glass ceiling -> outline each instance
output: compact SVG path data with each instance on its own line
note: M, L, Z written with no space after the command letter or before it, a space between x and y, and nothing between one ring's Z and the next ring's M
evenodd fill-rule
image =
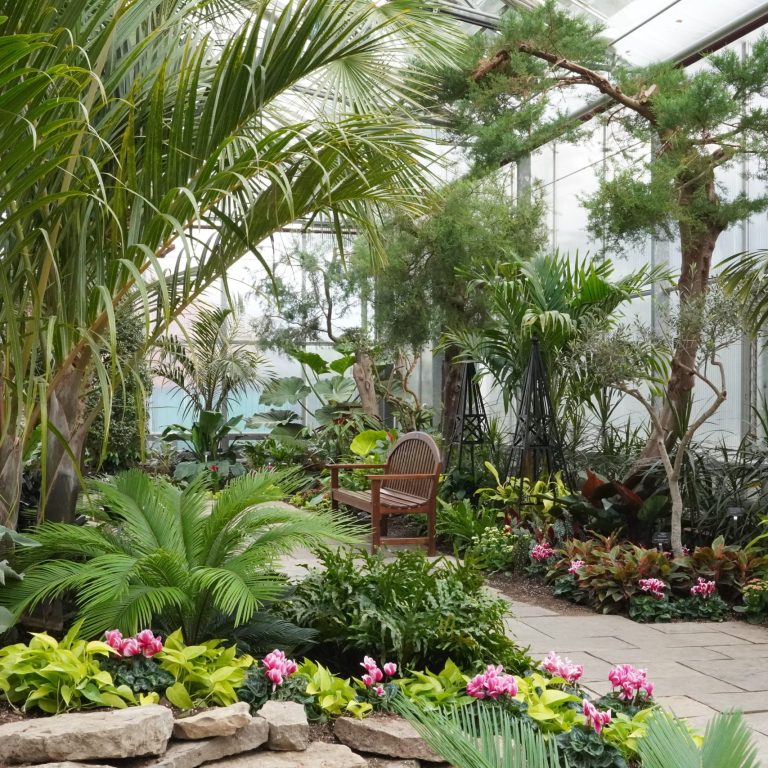
M768 21L768 3L756 0L635 0L561 0L561 4L601 22L606 28L606 35L614 44L618 55L632 64L642 65L655 61L670 59L681 60L757 20ZM473 27L496 28L499 16L509 7L535 7L541 0L442 0L447 12L464 22L469 32Z

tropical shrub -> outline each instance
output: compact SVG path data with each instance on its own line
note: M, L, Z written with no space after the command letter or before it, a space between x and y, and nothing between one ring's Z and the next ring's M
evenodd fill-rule
M165 481L131 469L108 482L98 481L90 484L104 508L99 524L82 526L45 522L30 537L41 546L25 551L26 578L0 593L0 600L17 616L42 602L69 593L74 595L85 636L96 636L115 627L130 635L149 625L166 633L179 628L191 643L228 633L248 623L263 604L283 594L286 580L276 573L277 557L299 546L313 546L330 539L343 542L357 541L353 528L333 514L271 507L291 484L290 474L262 473L239 477L223 490L211 505L204 483L199 477L182 490Z
M496 526L499 514L497 510L481 505L473 505L469 499L465 498L448 502L438 497L438 506L436 518L436 528L438 535L445 537L459 552L463 551L471 544L473 537L479 537L486 529Z
M558 735L557 740L560 753L567 761L568 768L627 768L628 763L618 748L609 742L594 730L581 728L574 728Z
M58 641L46 633L34 633L28 644L18 643L0 649L0 692L9 703L26 711L36 708L48 714L99 707L123 708L139 702L128 685L116 684L109 672L100 667L101 660L109 658L113 651L107 643L100 641L87 641L79 637L81 622L76 622L62 640Z
M656 549L647 549L628 543L620 543L615 536L597 537L585 541L573 540L567 541L549 571L548 577L558 595L589 604L604 613L627 612L641 620L665 620L677 616L716 619L724 613L722 598L733 599L740 595L742 586L749 578L765 573L768 559L765 555L725 545L719 538L709 547L698 547L691 553L677 558ZM643 590L643 583L662 582L673 604L654 605ZM711 602L691 599L702 596L690 591L705 582L713 582Z
M274 650L262 659L261 664L254 664L248 669L242 686L237 692L239 700L247 702L250 706L252 712L256 713L268 700L293 701L305 704L312 702L312 697L306 693L307 680L304 676L296 674L298 667L294 661L286 658L284 651Z
M521 572L529 563L530 553L533 542L532 536L525 531L512 529L510 525L501 528L497 525L493 525L486 528L478 535L472 537L470 547L472 554L483 567L492 572L500 571L505 572Z
M429 561L423 552L400 552L389 563L380 555L370 555L362 551L333 552L323 548L318 553L322 568L310 572L283 607L283 615L301 626L311 627L319 632L317 654L338 663L343 656L370 654L378 657L395 659L402 669L421 669L431 665L441 665L452 659L461 669L472 669L492 658L513 670L524 671L530 664L530 659L506 635L503 620L508 610L507 602L485 595L483 574L469 557L462 564L448 560Z
M181 631L177 630L166 638L164 648L158 657L162 669L172 674L175 682L165 690L165 695L174 706L184 709L215 705L226 706L238 700L237 692L246 680L246 670L253 665L254 659L247 655L237 656L237 648L233 645L224 649L222 640L210 640L198 645L185 645Z

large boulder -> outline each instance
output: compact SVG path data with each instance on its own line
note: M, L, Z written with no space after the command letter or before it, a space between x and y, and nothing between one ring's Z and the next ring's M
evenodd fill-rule
M266 721L259 717L255 717L244 727L237 731L234 735L194 741L172 741L163 755L157 758L145 759L132 762L123 768L196 768L203 764L257 749L267 742L269 731L269 727Z
M64 761L101 760L163 754L171 737L174 719L170 710L160 705L149 705L118 710L66 714L43 718L34 718L0 725L0 759L6 764L60 762Z
M232 735L250 723L251 717L248 702L239 702L229 706L213 708L189 717L180 718L175 721L173 731L173 738L184 740L197 740Z
M411 724L399 717L368 718L362 720L345 717L340 717L335 721L334 728L335 735L344 744L357 751L404 759L415 759L431 762L443 762L443 758L432 752Z
M279 701L268 701L258 712L258 716L264 718L269 725L268 749L282 751L299 751L307 749L309 742L309 726L303 705L295 702Z
M363 768L367 767L367 761L343 745L320 742L313 742L306 750L298 751L266 752L258 752L212 763L205 768Z

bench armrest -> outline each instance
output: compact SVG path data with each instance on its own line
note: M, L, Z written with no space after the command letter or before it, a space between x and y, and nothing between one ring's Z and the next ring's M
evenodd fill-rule
M326 465L327 468L332 470L349 469L364 469L385 468L387 464L366 464L362 463L358 464L354 463L349 463L347 464L332 464Z
M381 469L386 467L386 464L371 464L363 463L359 464L347 463L345 464L333 464L327 465L331 475L331 491L335 490L339 488L339 470L356 469Z
M400 474L367 475L367 478L373 483L385 481L410 480L437 480L437 476L433 473L411 474L404 473Z

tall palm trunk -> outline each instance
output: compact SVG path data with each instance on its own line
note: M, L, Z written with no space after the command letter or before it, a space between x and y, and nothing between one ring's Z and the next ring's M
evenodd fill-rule
M44 519L59 522L70 522L74 521L76 504L80 487L80 473L85 442L91 419L84 420L86 375L83 369L73 366L61 379L56 389L50 392L48 402L50 428L48 432L46 464L46 496L41 502Z
M18 516L18 508L21 492L21 486L23 467L23 441L21 437L12 433L0 441L0 524L12 529L16 527Z
M456 361L461 351L460 347L454 344L450 344L445 349L442 367L442 421L441 429L444 447L447 447L454 435L461 391L461 378L464 364Z

